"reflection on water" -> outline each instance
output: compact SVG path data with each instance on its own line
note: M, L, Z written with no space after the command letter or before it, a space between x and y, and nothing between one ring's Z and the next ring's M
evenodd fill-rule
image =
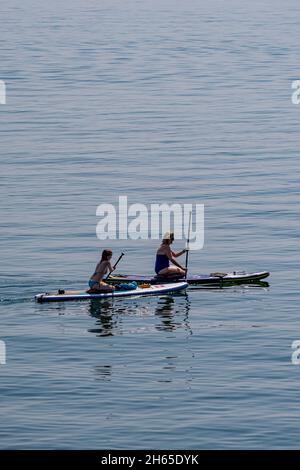
M118 329L118 334L122 334L119 330L119 321L118 317L119 311L117 307L115 309L114 300L109 301L105 301L91 300L89 307L89 312L91 316L97 318L96 324L97 328L88 329L89 332L94 333L98 336L113 336Z
M112 370L112 366L110 365L98 365L94 367L94 370L97 381L98 380L110 381L111 380Z
M96 318L96 327L88 329L88 332L93 333L100 337L106 336L123 335L123 323L124 315L128 316L137 315L141 317L141 321L146 317L156 315L160 322L154 326L158 330L173 331L182 326L191 333L190 326L188 320L188 314L190 307L190 303L187 294L181 294L179 293L175 296L163 296L158 298L156 308L153 307L153 298L148 304L142 304L138 301L128 303L124 300L118 306L118 299L113 299L107 302L97 301L91 301L88 310L90 315Z
M270 286L268 282L264 281L257 281L247 284L228 283L221 285L190 285L189 287L189 291L194 290L200 290L207 291L214 290L218 291L222 290L239 291L246 289L266 289Z
M137 316L141 317L140 326L133 331L136 333L145 330L150 324L146 322L146 318L155 318L156 321L149 326L151 330L155 329L159 331L174 332L179 328L183 328L191 335L193 334L189 320L189 314L191 303L187 293L178 293L175 295L166 295L158 297L153 302L153 298L146 303L146 299L141 300L132 298L130 300L126 299L110 299L106 301L92 300L89 305L88 311L91 316L96 318L96 324L94 328L88 329L88 332L93 333L100 337L122 335L130 329L128 321L124 325L124 316L128 317ZM230 289L231 292L240 291L257 288L258 289L266 289L269 285L265 282L260 282L255 284L240 286L217 287L216 290ZM191 292L195 290L212 290L212 287L192 286L189 290Z
M189 312L195 301L195 296L199 290L204 294L209 291L244 294L251 292L264 291L268 290L269 285L266 281L244 285L215 287L211 286L190 286L186 293L181 292L171 295L164 295L157 297L151 297L123 299L111 299L91 300L86 303L76 303L63 302L44 304L34 303L34 310L39 313L43 312L47 315L52 314L73 316L75 315L88 314L96 319L94 327L88 329L87 331L101 337L118 336L130 333L144 333L148 331L174 332L182 327L189 335L193 334L190 323ZM70 308L70 304L80 306L83 308L76 309Z
M160 320L160 322L156 326L157 331L158 330L173 331L180 327L184 326L191 334L191 331L188 319L188 315L190 308L190 304L187 293L186 295L185 293L183 298L179 304L176 301L173 297L169 297L163 298L159 300L157 308L155 309L155 313Z

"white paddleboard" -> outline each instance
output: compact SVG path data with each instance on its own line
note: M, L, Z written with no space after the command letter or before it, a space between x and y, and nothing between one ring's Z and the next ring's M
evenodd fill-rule
M95 299L106 299L118 297L140 296L153 295L157 295L175 292L186 289L188 285L186 282L179 282L177 283L159 284L151 285L148 287L138 287L134 290L118 291L111 292L107 293L95 293L89 294L84 291L64 291L64 293L43 293L35 295L35 300L40 303L46 302L63 301L88 300Z

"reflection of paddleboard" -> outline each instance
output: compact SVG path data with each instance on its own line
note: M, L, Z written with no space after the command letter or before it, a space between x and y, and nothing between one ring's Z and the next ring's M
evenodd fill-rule
M35 300L40 303L44 302L61 301L89 300L94 299L105 299L119 297L139 296L152 295L157 295L175 292L185 289L188 285L186 282L176 282L178 283L157 284L142 288L143 287L138 287L134 290L118 291L111 292L107 293L95 293L89 294L84 291L62 291L54 293L42 293L35 296Z
M201 285L212 284L217 285L230 283L237 284L259 281L268 277L270 273L266 271L253 273L240 272L236 271L237 272L225 273L217 273L194 275L188 275L186 281L190 284L196 284ZM169 278L156 276L154 277L142 275L112 275L109 279L109 283L131 282L135 281L138 283L147 282L153 284L160 283L173 282L175 281L182 282L186 280L181 278L171 277Z

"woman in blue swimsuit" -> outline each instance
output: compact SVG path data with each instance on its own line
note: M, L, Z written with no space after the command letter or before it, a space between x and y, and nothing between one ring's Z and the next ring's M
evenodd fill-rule
M164 276L168 277L176 275L177 276L185 276L187 270L180 265L175 259L176 258L184 254L187 250L185 249L177 253L173 252L170 247L174 240L174 234L171 232L165 234L161 245L157 251L156 257L155 270L156 274L160 276ZM170 266L170 262L174 265L175 266Z
M91 277L89 281L89 288L90 288L87 292L101 291L102 292L112 292L115 287L108 284L103 281L104 276L109 272L111 273L114 269L111 265L110 261L112 257L112 250L103 250L101 259L96 266L94 274Z

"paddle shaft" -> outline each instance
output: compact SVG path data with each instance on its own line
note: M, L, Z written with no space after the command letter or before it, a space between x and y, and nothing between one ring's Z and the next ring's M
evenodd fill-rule
M124 255L124 253L121 253L121 254L118 259L114 265L114 270ZM109 278L111 274L112 273L109 273L106 278L106 280L109 279Z
M189 215L189 225L188 230L187 247L185 265L186 272L185 273L185 280L187 277L188 259L189 255L189 246L190 238L191 220L192 212L190 212Z

